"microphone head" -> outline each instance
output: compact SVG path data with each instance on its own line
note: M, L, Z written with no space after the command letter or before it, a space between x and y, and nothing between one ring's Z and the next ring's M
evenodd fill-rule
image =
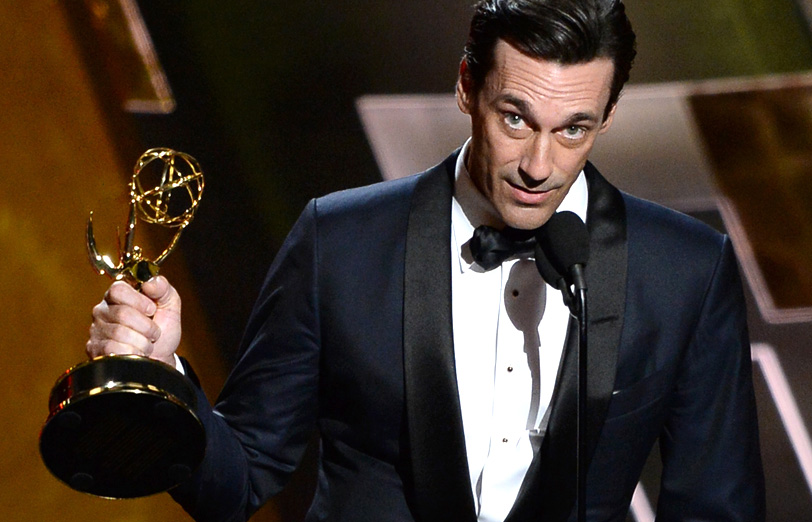
M537 242L552 267L560 274L568 274L570 268L574 265L586 266L589 256L589 236L587 228L583 221L575 213L568 211L553 213L551 218L537 231Z
M565 277L558 271L554 268L538 241L535 246L534 258L536 266L541 276L545 282L554 288L559 288L559 281Z

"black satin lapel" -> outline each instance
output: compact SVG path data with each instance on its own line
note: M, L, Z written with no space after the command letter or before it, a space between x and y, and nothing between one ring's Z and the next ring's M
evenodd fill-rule
M590 259L585 271L588 288L588 310L589 334L588 345L588 459L592 456L604 421L614 386L626 298L627 260L627 245L625 204L620 191L606 181L589 162L585 168L589 190L589 199L587 223L590 235Z
M410 499L419 521L475 520L475 514L468 470L454 361L451 311L450 230L452 185L456 154L427 174L415 187L407 234L404 291L404 359L406 407L407 449L411 464L412 494Z
M625 206L620 192L605 180L591 164L587 163L585 169L589 190L587 221L590 238L590 258L586 268L588 295L588 375L587 432L588 444L587 459L591 460L613 391L625 300L627 257ZM578 337L577 323L571 319L561 366L551 404L551 415L546 435L523 484L517 503L507 520L511 522L535 520L542 515L544 520L567 520L575 504L576 482L577 345Z

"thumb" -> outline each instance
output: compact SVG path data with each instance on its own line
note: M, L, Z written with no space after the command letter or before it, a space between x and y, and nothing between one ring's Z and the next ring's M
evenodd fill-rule
M165 277L161 276L157 276L152 278L142 285L141 292L146 296L153 300L159 309L180 311L181 305L181 300L178 293Z

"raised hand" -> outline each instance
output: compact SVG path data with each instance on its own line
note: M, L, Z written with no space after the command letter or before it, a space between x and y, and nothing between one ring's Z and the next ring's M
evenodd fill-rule
M174 354L181 339L181 299L174 287L162 276L157 276L144 283L138 291L128 284L120 281L114 282L109 288L101 302L93 308L89 339L86 346L86 352L89 358L110 354L136 354L159 360L175 367Z

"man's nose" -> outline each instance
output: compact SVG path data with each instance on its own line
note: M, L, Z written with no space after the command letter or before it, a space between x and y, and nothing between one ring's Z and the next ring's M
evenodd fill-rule
M521 174L526 178L524 182L535 184L540 184L546 180L552 173L553 167L551 142L551 138L542 133L536 133L532 138L527 141L519 166Z

